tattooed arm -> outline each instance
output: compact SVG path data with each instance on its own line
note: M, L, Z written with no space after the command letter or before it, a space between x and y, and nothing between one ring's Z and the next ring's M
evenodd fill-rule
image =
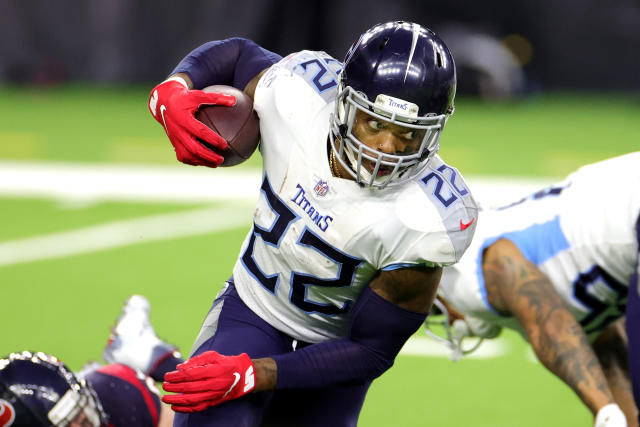
M608 326L598 337L593 343L593 347L602 367L613 395L617 404L621 407L627 418L628 427L638 427L638 411L635 404L632 393L628 359L627 342L627 338L624 323L624 317Z
M483 272L485 280L488 300L497 311L505 315L514 317L523 325L530 343L541 363L573 389L594 415L604 406L614 401L605 376L596 356L582 329L550 281L535 265L525 258L515 244L508 240L500 239L484 251Z

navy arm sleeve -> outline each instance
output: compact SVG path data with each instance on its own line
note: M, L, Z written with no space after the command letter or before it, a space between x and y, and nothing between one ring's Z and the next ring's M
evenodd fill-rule
M367 287L355 304L350 331L347 337L332 341L310 345L297 351L272 357L277 363L277 388L302 388L323 387L333 384L360 381L371 381L379 376L392 366L395 358L406 341L424 322L427 315L406 310L385 300Z
M226 40L212 41L204 44L195 49L182 59L171 74L184 73L190 77L196 89L200 89L215 84L228 85L243 90L249 81L259 73L280 60L281 56L265 49L250 40L242 38L231 38Z

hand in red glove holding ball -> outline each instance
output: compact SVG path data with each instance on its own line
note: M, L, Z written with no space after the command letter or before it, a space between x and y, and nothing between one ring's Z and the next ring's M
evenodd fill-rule
M181 77L173 77L156 86L151 92L149 103L149 109L153 116L164 128L175 150L178 160L186 164L213 167L219 166L224 160L220 153L227 149L227 142L219 135L195 118L195 114L202 105L212 105L233 106L236 102L236 97L220 93L208 93L198 90L189 90L186 82ZM207 148L198 139L204 141L209 144L211 148Z

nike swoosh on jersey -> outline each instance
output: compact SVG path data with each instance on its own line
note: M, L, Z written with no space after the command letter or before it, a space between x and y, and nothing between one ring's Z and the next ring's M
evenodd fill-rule
M223 398L227 396L233 389L237 384L239 381L241 376L238 372L234 372L233 374L235 378L234 381L230 387L224 395L222 396Z
M461 231L465 230L467 228L474 222L475 218L472 218L469 222L465 224L462 220L461 218L460 221L460 227Z

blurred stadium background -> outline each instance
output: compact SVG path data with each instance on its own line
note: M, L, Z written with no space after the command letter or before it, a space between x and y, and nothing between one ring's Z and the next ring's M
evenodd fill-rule
M79 1L0 0L0 187L0 299L4 319L0 331L0 354L28 348L56 354L76 370L89 360L99 360L109 329L126 297L133 293L145 294L152 303L152 320L158 334L188 352L203 317L222 282L228 277L250 221L260 163L258 155L240 167L224 170L203 170L178 164L163 132L146 111L148 91L192 48L205 41L239 35L248 37L283 55L298 49L322 49L341 59L355 36L376 22L398 19L418 21L439 33L453 51L459 74L457 109L442 138L441 156L462 171L482 203L490 204L528 193L533 188L560 178L581 165L640 149L640 60L640 5L634 0L549 1L427 2L403 0L392 2L251 0L178 2L139 0ZM474 356L454 363L421 332L407 346L393 368L372 386L359 425L588 426L592 418L574 394L536 362L525 341L509 332Z

